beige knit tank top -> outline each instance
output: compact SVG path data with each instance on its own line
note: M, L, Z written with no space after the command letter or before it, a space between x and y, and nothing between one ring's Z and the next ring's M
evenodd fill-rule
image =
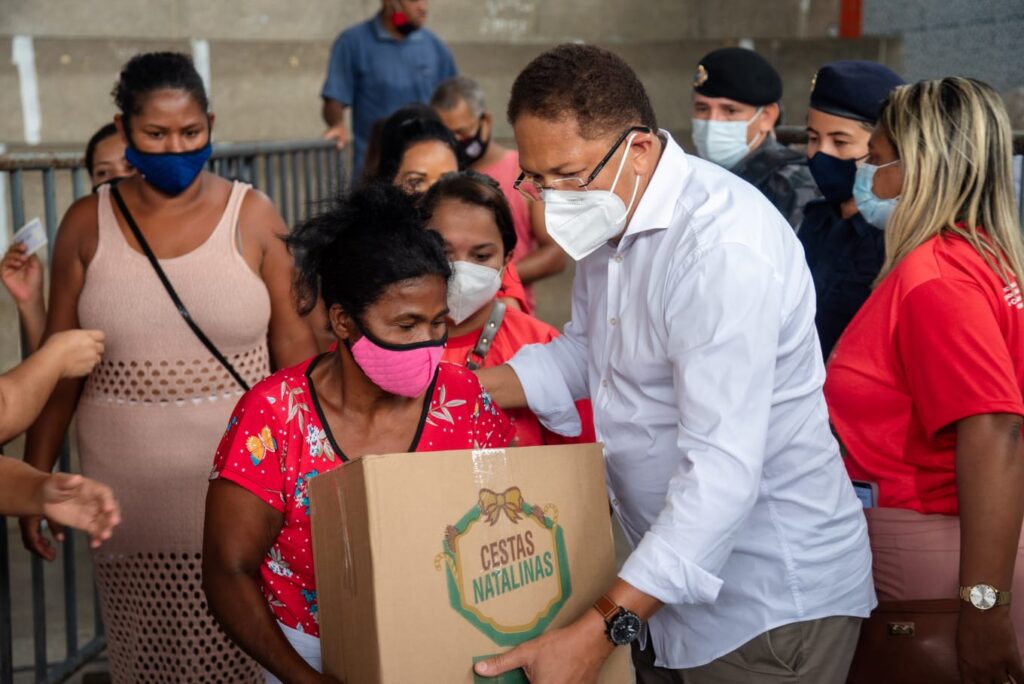
M243 391L186 325L146 257L127 243L112 208L109 184L100 188L98 198L98 247L86 273L78 308L81 327L101 330L106 334L104 358L88 378L82 400L132 405L185 406L238 397ZM239 210L249 185L235 181L223 215L205 243L183 256L160 260L160 264L193 319L251 387L269 372L267 333L271 310L267 287L244 260L237 241Z

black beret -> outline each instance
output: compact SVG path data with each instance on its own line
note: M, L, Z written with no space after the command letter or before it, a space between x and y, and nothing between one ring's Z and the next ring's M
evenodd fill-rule
M884 65L868 61L848 60L829 63L819 69L811 84L810 107L829 114L873 124L877 122L882 103L894 88L905 83L899 75Z
M696 92L707 97L723 97L754 106L763 106L780 101L782 97L782 81L777 71L762 57L752 50L736 47L727 47L710 52L700 60L694 80L693 87Z

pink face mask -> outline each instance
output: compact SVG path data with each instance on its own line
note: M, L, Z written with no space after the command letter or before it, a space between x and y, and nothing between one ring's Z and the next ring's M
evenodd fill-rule
M353 358L369 379L384 391L409 398L417 397L425 391L433 379L440 361L448 335L440 339L404 345L389 344L373 338L363 329L363 336L350 347Z

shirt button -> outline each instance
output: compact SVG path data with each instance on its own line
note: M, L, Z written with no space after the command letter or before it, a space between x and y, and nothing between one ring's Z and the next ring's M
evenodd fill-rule
M609 383L607 379L603 379L601 382L602 387L607 388L609 385Z
M618 319L614 317L609 321L612 326L616 326L618 322Z
M618 263L621 263L623 260L623 256L620 254L616 254L613 256L613 260Z
M614 507L618 507L619 505L619 500L616 498L611 500L611 502Z

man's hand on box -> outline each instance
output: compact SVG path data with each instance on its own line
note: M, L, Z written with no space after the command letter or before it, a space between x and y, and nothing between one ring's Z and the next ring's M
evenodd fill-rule
M605 623L595 610L587 610L583 616L567 627L550 631L505 653L475 664L475 672L480 676L493 677L522 667L529 681L535 684L557 684L574 683L589 684L595 682L605 661L615 648L605 635Z

